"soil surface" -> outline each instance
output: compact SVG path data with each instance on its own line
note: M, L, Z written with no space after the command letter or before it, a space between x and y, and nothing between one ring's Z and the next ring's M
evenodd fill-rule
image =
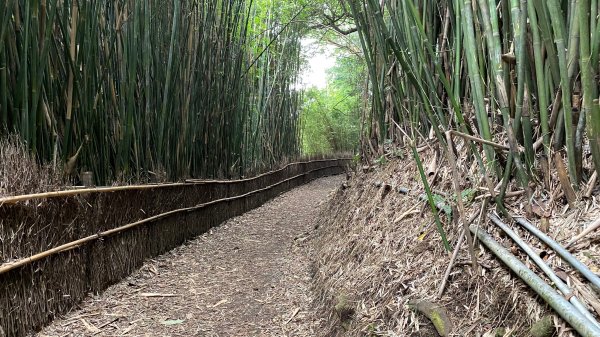
M318 336L323 322L315 313L311 291L311 273L308 242L318 214L320 205L331 197L331 193L341 182L341 176L320 179L286 193L261 207L229 221L206 234L164 255L149 261L139 270L120 283L109 288L101 295L90 297L78 309L56 320L36 336L272 336Z

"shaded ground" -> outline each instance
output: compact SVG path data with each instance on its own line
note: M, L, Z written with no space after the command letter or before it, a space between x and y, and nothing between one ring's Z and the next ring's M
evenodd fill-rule
M330 177L317 180L283 195L261 207L234 219L189 243L146 263L141 269L125 280L98 296L91 297L77 310L56 321L39 333L39 337L50 336L317 336L323 323L312 310L310 263L307 252L307 238L313 228L319 206L341 182L341 177Z
M443 291L439 296L439 289L450 261L450 255L445 251L429 206L423 199L423 185L414 160L388 157L388 162L363 167L344 183L322 212L312 244L315 261L314 288L322 317L328 317L319 336L338 337L362 336L411 337L429 337L438 335L430 320L410 307L417 302L433 303L444 309L450 320L448 337L529 336L530 326L549 314L557 337L569 337L578 335L537 295L486 248L476 242L474 249L479 265L477 274L472 270L467 245L463 240ZM597 197L583 199L573 208L557 195L549 197L540 187L534 194L534 204L547 210L547 233L564 245L586 226L600 217ZM548 255L547 263L563 275L577 296L588 304L589 310L600 314L598 295L583 278L537 239L517 226L511 225L534 250ZM463 198L466 219L472 219L550 284L548 280L513 242L488 220L486 213L494 210L483 202L488 189L470 189L471 196ZM450 210L456 201L449 166L425 149L421 154L428 174L428 181L440 206ZM572 248L575 256L594 271L600 270L600 235L598 231ZM457 211L447 212L439 214L442 226L452 248L456 246L462 227L456 218ZM464 191L479 184L478 167L464 164L466 155L461 155L458 162ZM504 202L511 213L525 215L523 207L529 200L522 194L515 193ZM530 220L539 227L541 221L535 213ZM518 191L519 186L511 185L509 190ZM561 192L560 185L556 184L555 191ZM410 158L410 148L404 157Z
M514 332L513 336L525 336L527 328L546 313L545 306L517 279L512 277L502 264L478 246L477 255L481 267L479 276L474 275L469 265L470 259L464 242L442 297L437 296L438 288L449 262L449 255L445 251L431 212L426 203L421 198L422 186L414 160L393 160L386 164L371 168L368 173L358 172L345 183L346 188L337 190L333 199L323 211L313 245L317 259L314 290L322 307L321 316L329 317L323 329L323 335L330 337L371 336L402 337L428 337L439 336L429 319L411 309L409 304L425 301L442 306L446 311L454 328L450 329L450 337L475 336L495 336L494 330L500 328ZM440 215L447 236L452 246L456 244L461 227L444 213ZM434 185L437 193L451 193L447 179L442 179ZM467 204L468 219L482 208L478 201ZM336 310L343 305L352 315L343 320ZM399 192L408 188L408 193Z

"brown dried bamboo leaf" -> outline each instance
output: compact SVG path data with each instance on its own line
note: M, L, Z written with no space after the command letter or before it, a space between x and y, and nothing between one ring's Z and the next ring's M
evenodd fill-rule
M576 204L577 198L575 192L571 184L566 168L564 164L563 159L560 153L555 153L554 159L557 170L560 183L563 190L566 198L568 202L571 207L575 207L575 202Z

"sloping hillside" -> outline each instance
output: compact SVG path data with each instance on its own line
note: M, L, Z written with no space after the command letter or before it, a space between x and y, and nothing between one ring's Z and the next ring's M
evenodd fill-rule
M466 243L462 246L442 296L436 297L451 256L444 249L428 205L422 201L423 189L414 160L394 159L386 164L363 168L338 189L332 201L323 208L315 246L315 290L319 295L319 304L326 315L331 317L328 336L436 336L436 331L428 318L414 309L414 304L422 301L444 308L452 325L451 336L524 336L535 322L551 312L549 307L515 275L484 248L476 243L475 249L480 268L477 276L472 271ZM483 203L478 191L465 198L468 216L483 226L515 254L519 250L490 226L485 215L479 216ZM442 202L451 200L452 196L448 172L443 168L429 175L436 194ZM450 243L454 247L461 229L456 221L443 214L441 218ZM589 213L567 212L567 216L593 216ZM558 214L550 222L557 225L565 215ZM549 322L564 327L565 323L553 317ZM540 245L530 239L536 248L543 249ZM551 226L555 231L566 226ZM512 200L516 206L522 200Z

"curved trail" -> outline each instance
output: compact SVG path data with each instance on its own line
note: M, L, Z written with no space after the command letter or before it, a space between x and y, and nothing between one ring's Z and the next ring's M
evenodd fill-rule
M317 180L282 195L259 208L231 220L200 237L164 255L149 261L139 270L120 283L107 289L103 294L91 297L81 304L81 308L55 320L51 325L40 332L37 336L265 336L318 336L321 322L312 311L310 261L308 254L307 239L313 229L319 206L340 183L341 177L330 177Z

